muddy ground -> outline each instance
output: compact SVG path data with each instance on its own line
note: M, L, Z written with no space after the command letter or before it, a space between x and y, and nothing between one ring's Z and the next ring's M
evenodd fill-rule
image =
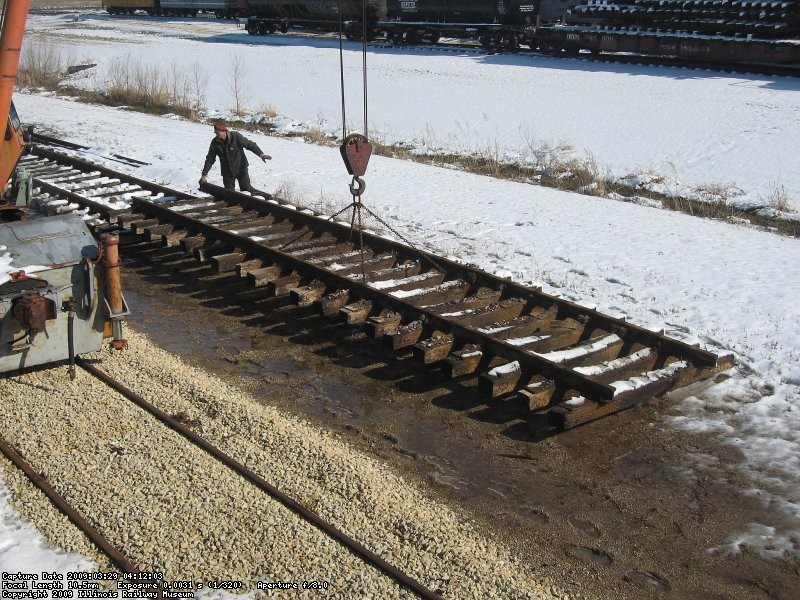
M354 329L249 289L233 275L211 276L205 268L169 249L124 248L126 297L133 312L129 321L165 348L245 388L263 400L338 433L366 452L381 458L449 504L458 507L490 535L500 537L533 565L545 566L554 581L592 598L769 598L798 598L800 566L797 562L768 561L747 550L735 555L715 550L754 523L775 523L775 514L740 492L752 486L735 468L740 459L736 451L711 439L674 430L664 420L678 399L666 398L557 435L539 429L534 436L514 402L487 403L468 382L453 383L435 369L424 369L407 354L397 355ZM704 455L716 456L719 462L709 471Z

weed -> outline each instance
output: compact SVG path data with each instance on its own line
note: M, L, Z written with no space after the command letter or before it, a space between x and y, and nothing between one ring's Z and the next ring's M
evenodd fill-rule
M274 105L270 104L265 104L261 109L260 113L264 115L268 119L271 121L275 119L280 113Z
M790 212L795 212L789 201L789 198L784 186L780 181L774 181L770 183L768 193L765 199L765 204L777 211L789 213Z
M245 108L248 98L248 94L246 66L244 60L238 52L232 54L229 66L229 75L231 88L234 98L235 107L233 113L238 117L243 117L245 113Z
M317 214L329 217L340 212L347 205L339 199L333 198L327 195L321 190L320 191L319 198L309 204L309 208L315 211Z
M299 205L302 198L302 194L297 189L294 183L288 180L284 180L279 185L274 192L275 197L281 200L294 205Z
M326 121L323 117L319 116L316 121L309 126L301 135L306 142L328 146L336 145L336 139L327 133L324 128L326 124Z
M193 121L199 119L200 113L204 110L206 103L207 91L209 83L209 76L207 72L199 62L196 62L192 65L189 77L189 87L191 94L191 102L190 107Z
M17 78L17 82L21 87L30 88L40 88L51 89L56 86L65 74L65 63L61 50L49 43L32 43L24 45L20 61Z

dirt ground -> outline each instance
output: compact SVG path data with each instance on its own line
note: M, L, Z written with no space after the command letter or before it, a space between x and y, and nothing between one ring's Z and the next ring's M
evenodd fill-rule
M556 435L531 431L513 402L489 403L468 385L454 384L435 369L424 369L408 355L397 355L355 329L245 288L234 275L210 277L206 268L161 249L123 249L125 294L133 313L129 321L165 348L275 403L282 409L333 430L367 453L380 457L440 499L459 508L489 534L500 538L533 565L543 566L555 581L585 596L603 598L795 599L800 588L800 562L768 561L747 550L734 555L717 550L753 523L775 522L775 514L740 492L752 486L737 471L738 453L708 437L689 435L673 429L664 421L676 399L665 399ZM712 471L702 456L718 458Z

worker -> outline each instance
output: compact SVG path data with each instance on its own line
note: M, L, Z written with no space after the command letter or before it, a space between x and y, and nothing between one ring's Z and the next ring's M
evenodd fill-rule
M255 193L259 192L251 186L248 170L249 164L245 155L244 149L251 151L260 157L263 161L271 160L271 156L263 152L256 143L246 138L241 134L235 131L229 131L227 125L224 121L219 121L214 126L215 137L211 141L200 179L200 185L206 183L208 174L217 157L219 156L223 185L226 189L233 190L235 181L239 183L240 190Z

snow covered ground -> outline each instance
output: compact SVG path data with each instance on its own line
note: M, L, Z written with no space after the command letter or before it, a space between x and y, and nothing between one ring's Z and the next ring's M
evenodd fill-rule
M705 432L739 449L753 485L740 493L756 495L776 508L775 523L751 523L738 536L720 542L719 549L736 552L744 542L768 556L800 555L800 305L800 242L743 226L710 221L648 207L499 180L398 160L372 157L364 203L417 246L443 250L456 259L566 297L720 352L733 352L739 364L728 379L681 401L655 426ZM800 80L502 55L491 56L393 49L370 52L370 128L386 141L406 141L413 145L470 151L496 148L501 155L522 154L544 142L566 141L618 174L653 172L665 176L665 186L736 185L754 202L777 183L784 187L793 205L800 208L800 165L796 148L800 133ZM249 112L262 115L268 105L280 112L279 121L300 127L319 125L341 134L337 44L330 40L289 36L251 37L234 25L213 21L146 24L133 20L122 26L96 14L73 18L30 16L28 40L40 40L39 32L58 33L58 43L79 62L99 65L74 77L83 85L102 89L114 62L127 59L187 70L199 65L209 75L206 100L209 116L228 116L233 108L229 65L240 59L246 68ZM22 120L94 147L99 154L115 152L151 162L136 175L194 191L212 131L207 125L76 103L44 94L17 93L15 101ZM253 185L301 204L343 206L349 201L348 178L337 149L312 145L300 140L251 135L275 159L266 164L251 159ZM360 55L347 44L348 122L361 123ZM0 540L0 567L6 570L7 551ZM704 457L710 470L718 459ZM210 180L220 182L216 165Z
M745 205L764 204L782 189L795 208L800 208L800 159L794 149L800 136L800 80L671 68L619 65L543 57L474 54L468 50L450 52L398 49L372 49L368 54L369 136L388 142L403 142L422 151L449 149L530 162L542 159L550 148L569 146L576 158L594 160L602 174L657 181L660 192L691 194L701 188L738 196L733 199ZM96 68L75 75L77 85L104 90L107 72L125 62L194 74L196 68L209 76L207 96L211 107L229 111L236 104L231 83L233 64L243 76L239 97L253 113L270 107L296 125L315 126L340 135L342 122L339 78L338 43L335 39L289 35L251 36L231 22L180 19L145 25L138 19L120 24L99 13L70 17L30 16L26 44L35 44L45 32L76 63L98 63ZM348 124L359 128L363 125L360 43L346 43L344 54Z

